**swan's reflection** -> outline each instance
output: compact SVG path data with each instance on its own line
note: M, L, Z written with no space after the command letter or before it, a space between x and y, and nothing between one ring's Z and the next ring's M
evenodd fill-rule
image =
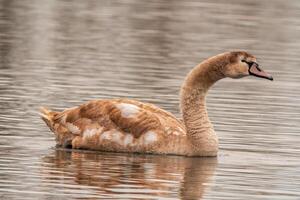
M96 187L96 193L100 195L111 195L116 194L120 197L125 194L134 197L134 195L147 195L150 197L171 197L185 199L201 199L209 182L210 182L215 170L217 163L217 158L190 158L175 156L141 155L137 154L118 154L106 153L84 152L74 151L56 150L48 156L44 158L44 163L47 168L46 179L53 181L54 179L67 180L75 181L78 185L91 186L94 190ZM69 182L64 182L64 184L73 184Z

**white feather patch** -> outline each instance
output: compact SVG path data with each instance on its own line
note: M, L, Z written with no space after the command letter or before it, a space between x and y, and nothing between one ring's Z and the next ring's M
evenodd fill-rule
M111 138L112 136L112 141L118 143L118 144L122 144L122 139L121 141L122 135L123 134L117 131L115 131L110 134L112 134Z
M158 138L156 133L153 131L149 131L145 133L144 138L144 144L148 145L149 144L153 143L153 142L157 141Z
M80 129L75 125L71 123L67 122L66 124L66 128L73 134L79 134L80 133Z
M180 132L176 131L175 131L174 130L173 135L178 135L176 136L181 135Z
M132 104L124 103L120 103L115 106L121 111L121 115L126 118L130 118L135 116L140 110L141 109L137 106Z
M115 130L111 130L103 132L100 136L100 140L109 140L109 141L117 143L121 145L123 144L122 139L123 134L122 133Z
M111 140L111 131L107 131L103 132L100 136L100 140Z
M84 139L89 138L90 138L94 136L99 130L97 129L86 129L83 133L83 138L86 138Z
M126 134L124 138L124 142L123 140L125 146L129 145L133 145L133 136L130 134Z

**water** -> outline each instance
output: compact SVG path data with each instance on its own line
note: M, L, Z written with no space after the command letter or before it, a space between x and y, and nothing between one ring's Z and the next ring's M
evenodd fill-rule
M119 1L84 1L0 0L0 178L0 199L178 199L300 199L300 152L299 147L300 133L300 56L300 1L278 1L259 0L243 1L234 0L192 1L141 1L137 0ZM179 88L186 73L194 66L207 57L233 49L244 49L256 55L261 66L275 77L275 82L253 78L237 80L227 79L217 83L210 92L208 98L209 113L220 139L220 150L218 158L188 158L176 156L164 156L74 151L54 148L55 144L53 136L37 114L38 106L44 106L59 109L75 106L92 99L105 98L127 97L153 103L179 116L178 101Z

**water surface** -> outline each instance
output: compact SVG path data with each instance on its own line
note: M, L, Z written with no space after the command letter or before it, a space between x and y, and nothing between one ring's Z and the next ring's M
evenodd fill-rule
M250 1L226 0L200 1L141 1L137 0L115 1L106 0L92 1L0 0L0 199L177 199L300 199L300 152L299 148L300 134L300 56L300 2L291 0L285 1L254 0ZM220 150L218 158L188 158L176 156L164 156L76 151L56 149L53 135L39 118L37 111L41 105L57 109L75 106L92 99L127 97L156 104L179 117L178 100L179 88L186 73L199 62L210 56L233 49L244 49L257 56L259 64L274 76L275 82L253 78L237 80L226 79L219 82L212 88L207 99L209 112L220 140Z

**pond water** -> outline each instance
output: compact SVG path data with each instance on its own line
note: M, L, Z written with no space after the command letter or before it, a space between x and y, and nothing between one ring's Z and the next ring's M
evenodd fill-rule
M300 55L300 2L295 0L278 1L258 0L245 1L233 0L180 1L100 0L79 1L59 0L48 1L42 0L0 0L0 189L0 199L172 199L300 199ZM244 49L257 56L261 66L276 78L273 82L255 78L246 78L239 80L226 79L219 82L210 91L207 101L210 116L220 140L220 150L217 158L189 158L177 156L163 156L75 151L56 149L53 135L38 116L38 107L43 106L59 109L75 106L92 99L127 97L156 104L179 117L178 100L179 88L187 72L204 59L218 53L237 49Z

